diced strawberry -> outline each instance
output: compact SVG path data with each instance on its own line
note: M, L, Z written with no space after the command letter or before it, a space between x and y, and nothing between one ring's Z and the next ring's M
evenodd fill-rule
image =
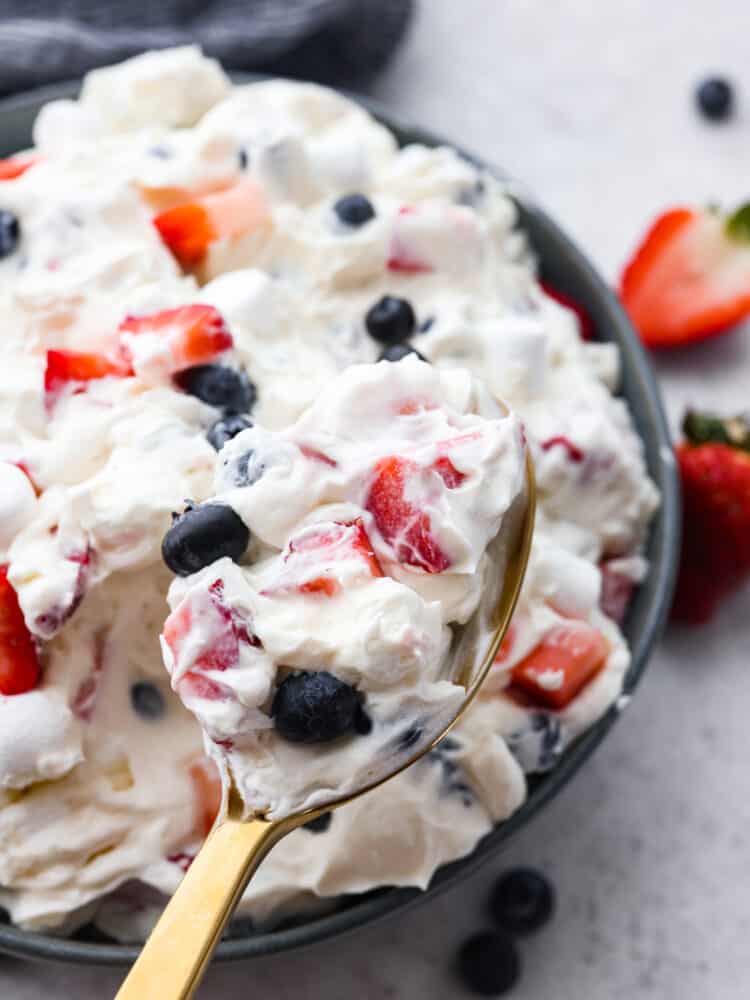
M78 718L85 722L89 722L95 709L99 686L104 664L104 652L106 640L106 630L102 630L94 636L92 655L92 667L91 671L80 684L71 704L71 711Z
M233 338L221 314L211 305L195 304L141 316L129 316L119 324L122 356L137 369L137 346L139 338L150 337L163 342L168 349L171 357L168 367L170 374L192 366L206 363L233 346Z
M651 227L623 272L620 289L623 304L645 344L655 348L680 346L720 334L750 315L750 204L746 204L728 218L717 211L679 208L663 213Z
M35 642L25 623L15 590L8 579L8 567L4 566L0 568L0 695L14 695L24 693L34 688L39 680L40 667Z
M278 581L263 591L265 595L298 592L334 596L341 591L341 584L336 575L336 564L344 560L355 558L361 561L363 572L372 577L382 577L383 572L361 519L350 522L322 522L304 530L291 539L284 555L284 568ZM325 576L318 573L322 564L328 571Z
M502 664L510 657L515 642L517 631L516 626L511 622L505 634L495 657L494 663Z
M463 473L458 470L447 456L442 456L431 466L441 477L448 488L453 489L460 487L468 477Z
M377 528L384 540L393 547L397 561L423 570L428 573L438 573L449 569L451 562L431 533L430 516L405 498L406 483L424 473L415 462L398 456L392 456L380 460L375 466L373 479L367 493L364 506L373 516Z
M587 341L593 340L595 331L593 321L588 311L575 300L565 293L555 288L545 281L540 281L541 288L547 296L551 298L564 307L574 312L578 318L580 335L582 340Z
M72 385L76 387L75 391L82 391L87 382L109 376L124 377L132 374L132 370L126 362L120 359L112 359L103 355L62 350L48 350L44 377L45 403L48 410L53 406L58 396L67 386Z
M5 159L0 159L0 181L5 181L14 179L22 175L32 166L39 161L40 157L12 157Z
M190 765L188 773L193 784L196 803L196 826L201 835L207 836L214 824L221 804L222 793L221 778L216 764L209 757L201 757Z
M299 445L299 449L302 454L309 459L317 461L332 467L337 467L338 463L329 456L318 450L306 445Z
M543 451L547 451L554 447L559 446L564 448L570 461L577 463L582 463L585 457L584 452L567 437L564 435L556 435L540 443L540 446Z
M579 622L556 626L551 629L537 646L519 663L512 669L512 683L529 695L533 701L546 707L559 710L565 708L593 678L604 665L608 651L607 643L599 631L585 623Z
M260 230L269 224L270 216L267 203L259 186L248 180L222 191L196 197L193 201L177 205L157 215L153 221L161 237L183 267L189 269L198 265L205 255L211 243L220 239L237 237L256 229Z
M231 689L212 680L202 673L195 671L188 671L178 680L177 690L181 697L194 697L212 701L224 701L232 697Z

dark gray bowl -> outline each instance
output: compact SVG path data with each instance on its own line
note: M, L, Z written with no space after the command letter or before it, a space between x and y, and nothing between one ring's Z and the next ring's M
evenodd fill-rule
M650 654L664 626L671 599L679 552L680 508L679 484L658 388L646 354L614 295L581 252L547 215L521 192L514 194L524 227L540 260L543 276L554 286L571 295L590 312L600 339L618 343L622 358L622 394L627 399L645 446L648 471L662 493L662 505L654 520L648 544L651 572L632 603L624 629L632 650L632 661L625 683L625 694L632 694L645 669ZM301 947L364 926L437 893L474 870L490 857L561 789L602 740L619 716L614 706L568 749L556 769L531 781L528 799L510 819L499 825L480 842L470 856L438 869L426 893L413 889L386 889L342 900L337 912L272 932L233 938L220 944L215 955L218 961L237 960ZM87 938L61 939L0 924L0 950L30 958L103 965L129 964L135 959L139 948ZM42 89L0 101L0 156L30 146L32 122L42 104L51 99L75 96L79 84L69 83ZM374 102L357 98L395 133L400 143L419 142L430 146L455 144L402 120ZM461 150L471 160L482 165L480 158Z

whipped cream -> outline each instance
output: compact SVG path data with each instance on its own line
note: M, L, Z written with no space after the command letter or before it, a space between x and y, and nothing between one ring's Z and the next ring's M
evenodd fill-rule
M525 798L525 775L553 767L567 743L601 716L619 696L630 654L616 622L645 569L641 551L657 498L626 405L615 397L618 352L610 345L582 342L575 315L542 293L514 205L499 182L446 148L398 147L393 135L356 104L324 88L281 80L233 87L216 63L190 47L150 54L89 75L78 101L51 102L38 117L28 170L0 186L0 207L18 218L18 246L0 260L0 299L6 319L0 380L1 548L28 627L38 643L42 671L36 689L0 699L0 903L20 926L65 932L92 918L123 940L143 935L164 894L173 891L216 814L222 787L192 710L216 736L268 716L260 703L282 660L304 669L301 647L318 629L301 596L260 599L260 575L280 569L291 538L364 509L352 475L359 459L377 462L378 393L412 377L433 386L441 405L425 414L425 442L449 409L469 423L498 421L497 399L520 417L537 470L540 506L529 570L513 625L484 691L441 749L362 800L335 811L327 828L300 829L278 846L252 881L239 909L264 925L321 904L320 899L392 884L425 886L438 865L469 853L491 826L511 814ZM367 531L385 576L341 589L347 615L330 614L319 654L338 672L345 647L360 670L349 678L383 699L436 660L400 638L412 630L439 659L447 626L470 615L482 585L484 541L507 469L490 463L497 441L466 442L450 461L493 487L473 492L466 480L466 508L429 510L452 568L436 574L397 561L398 539ZM236 686L214 718L200 697L185 710L164 669L158 643L171 576L160 560L161 539L187 498L199 504L219 495L257 532L243 566L228 560L172 587L171 601L200 600L213 571L221 570L226 600L252 605L271 654L232 672ZM215 309L230 334L205 361L248 375L256 390L251 427L226 445L215 481L216 453L206 438L222 411L179 387L179 356L206 333L182 326L177 350L164 351L164 330L131 336L143 318L197 305ZM360 393L384 347L368 333L366 315L384 295L407 300L416 319L408 342L433 366L399 362L380 387ZM299 444L327 456L354 408L360 441L340 444L349 476L301 455ZM180 209L187 203L207 222L211 239L193 259L181 244ZM386 624L362 659L352 644L351 622L376 608ZM373 216L361 226L343 222L336 202L353 192L367 197ZM264 454L269 469L249 488L232 480L248 450ZM359 580L363 560L346 557L336 567L346 581ZM349 397L330 393L340 377L354 388ZM395 675L384 669L396 644ZM302 557L284 565L307 573Z

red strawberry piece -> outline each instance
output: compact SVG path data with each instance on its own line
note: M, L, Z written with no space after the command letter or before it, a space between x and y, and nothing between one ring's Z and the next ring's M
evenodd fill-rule
M34 633L45 639L52 638L72 616L80 605L88 589L94 558L94 552L89 548L81 551L70 553L64 556L65 560L78 566L72 594L66 602L49 608L37 617L33 623Z
M60 394L68 386L74 386L74 391L82 391L87 382L109 376L124 377L133 374L129 364L122 360L109 358L103 355L62 350L48 350L44 377L45 405L49 411Z
M221 314L212 305L194 304L140 316L128 316L119 326L122 354L129 364L133 364L138 338L148 336L162 339L169 348L172 360L169 373L212 361L215 357L233 346L233 338Z
M210 758L202 757L190 764L188 772L193 785L195 800L196 827L201 836L207 836L214 824L221 804L222 794L221 778L217 766Z
M717 211L680 208L666 212L655 221L623 272L620 289L623 304L645 344L655 348L675 347L705 339L722 333L750 315L750 204L746 204L728 218Z
M364 574L374 577L384 576L361 519L350 522L323 522L304 530L290 541L284 556L284 569L277 583L262 592L267 595L298 592L320 594L330 597L340 592L341 584L336 575L336 564L344 560L355 558L361 561ZM319 571L321 564L327 569L326 575L320 575Z
M564 435L556 435L540 443L541 450L547 451L554 447L559 446L565 449L570 460L575 463L582 463L585 457L584 452L568 438Z
M432 467L441 477L446 486L450 489L454 489L460 487L467 478L466 474L459 471L447 456L442 456L435 461Z
M5 181L17 178L23 174L32 166L39 161L40 157L29 157L25 158L17 157L13 157L5 159L0 159L0 181Z
M689 413L682 427L688 440L677 449L683 496L683 538L680 567L672 615L674 619L696 624L710 620L721 600L750 577L750 422L745 418L727 420Z
M376 526L382 537L394 550L397 561L423 570L428 573L443 572L450 567L451 561L441 549L431 532L430 516L404 497L407 483L424 473L415 462L398 456L392 456L380 460L375 466L373 479L367 493L364 506L372 514Z
M635 585L632 578L612 567L612 560L606 560L600 563L601 581L601 591L599 603L601 610L619 625L624 621L631 599Z
M225 238L235 238L253 230L261 231L270 225L270 216L267 204L259 186L250 181L245 181L226 190L196 197L191 201L172 207L157 215L153 221L162 239L183 267L189 269L199 265L213 241Z
M39 678L40 668L35 642L25 623L15 590L8 579L8 567L4 566L0 568L0 695L13 695L27 692L36 686Z
M599 631L582 621L553 627L532 651L512 669L512 683L529 696L534 703L557 710L565 708L593 678L604 665L608 651L607 643Z
M548 283L542 280L540 283L542 289L546 295L564 307L574 312L578 318L580 335L582 340L589 341L594 339L595 332L593 320L587 310L574 299L565 293L555 288Z
M91 671L79 686L71 704L71 710L75 716L85 722L89 722L95 709L99 686L104 664L104 655L106 640L106 630L102 630L95 635L93 644L92 655L93 662Z

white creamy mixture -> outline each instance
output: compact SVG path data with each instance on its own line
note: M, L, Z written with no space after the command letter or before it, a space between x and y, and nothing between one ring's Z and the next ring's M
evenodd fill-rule
M368 333L367 314L385 295L406 301L413 314L400 335L433 365L432 370L409 359L391 368L439 381L453 410L470 414L471 372L520 416L537 470L540 506L529 572L514 623L480 701L442 748L368 797L289 837L269 857L243 898L240 911L263 923L308 908L316 899L392 884L425 886L438 865L469 853L481 836L524 801L525 774L553 767L565 744L599 717L619 694L629 654L615 620L646 568L640 553L657 498L625 405L611 395L618 381L616 348L582 342L576 316L542 293L513 206L499 184L446 149L398 148L391 134L357 106L320 87L277 81L233 88L217 65L189 48L148 55L89 75L78 101L52 102L36 120L32 166L0 186L0 286L5 323L0 374L0 547L27 626L39 642L40 679L32 691L0 697L0 902L23 927L68 929L92 919L120 939L138 938L153 918L159 893L172 892L216 813L220 788L216 768L204 755L200 729L170 687L158 644L171 577L159 551L172 512L230 491L242 449L283 456L300 443L321 454L347 427L330 387L398 377L383 364L336 376L353 363L375 361L387 345ZM441 540L462 572L417 575L395 565L375 588L385 618L407 613L437 650L445 623L466 614L483 545L461 547L462 531L445 524ZM326 466L291 461L284 504L253 504L266 488L263 476L232 500L274 558L309 514L304 499L332 485ZM231 440L219 461L206 435L223 413L199 398L188 378L197 363L230 369L254 427ZM375 456L378 387L363 396L363 446L349 442L347 454ZM247 596L254 573L226 559L226 591ZM268 611L269 635L300 600L293 595L284 616ZM338 202L353 193L364 196L352 212ZM360 558L342 560L342 574L361 570ZM393 541L370 537L380 558ZM324 442L315 429L328 419L332 430ZM330 504L359 503L342 492ZM383 633L387 649L399 627Z

